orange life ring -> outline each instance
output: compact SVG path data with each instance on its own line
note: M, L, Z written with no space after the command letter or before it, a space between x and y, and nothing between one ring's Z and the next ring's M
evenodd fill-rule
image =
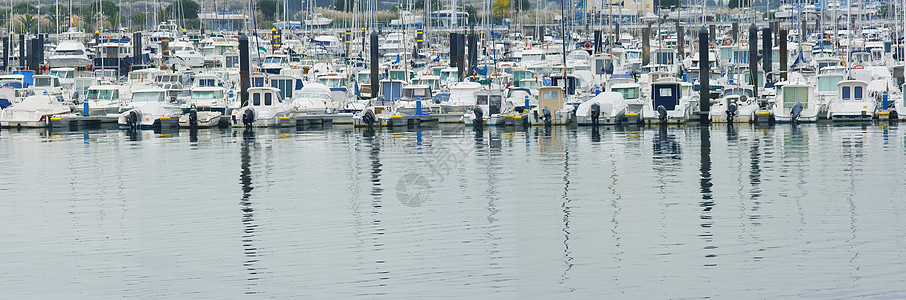
M726 38L724 42L725 42L725 45L732 45L733 41L731 38Z
M587 41L583 44L583 45L585 49L591 49L593 46L591 42Z
M852 68L855 69L863 69L866 67L863 65L856 65Z

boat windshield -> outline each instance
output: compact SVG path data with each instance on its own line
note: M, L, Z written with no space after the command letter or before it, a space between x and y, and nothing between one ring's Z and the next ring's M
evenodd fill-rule
M223 92L221 91L192 91L191 94L191 99L196 100L206 100L223 98Z
M264 63L273 64L278 64L283 63L283 57L266 57Z
M59 86L59 80L58 78L50 77L37 77L39 78L34 78L34 85L37 87L50 87Z
M216 79L210 78L208 79L198 79L196 82L196 86L201 87L213 87L217 86L216 83Z
M94 101L108 101L120 98L119 97L119 90L103 89L90 89L88 92L87 99Z
M132 95L132 102L164 102L165 97L163 92L153 91L155 92L134 92Z
M754 97L754 93L753 90L749 89L737 88L731 88L733 89L729 89L724 92L724 95L729 96L737 95L749 97Z
M330 96L328 94L315 92L302 92L299 97L305 99L327 100L330 100Z
M85 53L81 50L59 50L54 52L55 55L64 56L73 56L82 55Z
M54 71L51 71L50 75L52 75L58 77L62 79L69 79L74 78L73 73L75 72L71 71L63 71L58 70Z
M623 95L624 99L637 99L639 96L639 91L638 89L633 87L634 88L613 88L613 91L621 93Z

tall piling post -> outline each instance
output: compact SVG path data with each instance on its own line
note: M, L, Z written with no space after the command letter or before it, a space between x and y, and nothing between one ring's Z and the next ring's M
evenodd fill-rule
M699 118L702 125L710 123L709 115L710 103L710 95L709 78L710 72L709 51L709 33L705 26L702 26L698 32L699 58L699 71L700 93L700 107Z
M239 62L240 68L239 72L240 78L240 98L242 107L248 106L249 98L248 89L250 86L250 75L249 46L249 39L247 35L241 34L238 40L239 48Z
M787 76L788 64L788 60L787 37L787 29L780 29L778 34L779 46L779 60L780 64L779 69L781 80L785 81L789 77Z
M3 52L3 56L2 67L4 71L8 71L9 65L9 57L10 51L9 53L10 43L10 38L11 37L7 36L2 38Z
M477 35L472 31L468 36L468 42L469 68L467 73L471 73L473 69L477 66L478 58L478 40Z
M351 30L346 30L345 33L345 37L344 41L345 45L345 57L347 57L348 58L350 53L350 49L352 37Z
M601 30L594 30L594 41L593 54L596 54L601 52L602 34Z
M143 59L142 50L142 35L140 31L133 32L133 65L140 65L144 63Z
M739 26L738 22L733 22L732 25L731 34L731 38L734 44L738 42L739 32Z
M642 29L642 65L647 66L650 62L650 35L651 29L650 24Z
M19 66L22 70L26 68L26 48L27 46L25 40L25 35L23 34L19 34L19 59L18 57Z
M676 22L676 27L677 47L677 51L679 56L678 59L682 59L685 58L685 54L684 50L685 44L684 35L685 37L684 25L683 27L678 19Z
M757 47L758 43L757 32L758 30L754 22L749 27L748 43L749 51L749 58L750 84L753 85L754 97L756 99L758 99L758 89L763 83L758 82L758 49Z
M371 90L371 94L373 98L379 97L380 93L379 63L378 35L377 31L373 30L370 35L370 70Z
M762 38L763 44L762 57L763 55L762 64L767 81L772 71L773 63L773 47L772 43L773 39L772 34L772 29L769 27L763 29ZM771 77L772 82L775 80Z
M424 32L422 29L418 29L416 33L416 41L418 49L421 50L424 46Z

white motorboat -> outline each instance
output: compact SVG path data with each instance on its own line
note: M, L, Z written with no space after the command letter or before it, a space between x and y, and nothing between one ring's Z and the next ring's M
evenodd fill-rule
M861 80L843 80L837 83L837 95L828 105L828 117L834 121L862 121L871 120L874 115L876 107L876 102L874 98L869 96L868 89L868 83Z
M163 128L174 128L178 127L178 119L182 112L181 107L167 100L167 90L159 88L132 91L131 104L132 108L119 116L117 122L121 128L134 128L143 130L147 130Z
M70 113L70 107L60 102L55 98L49 95L41 94L26 97L20 102L15 104L0 111L0 126L7 127L48 127L52 118L62 115Z
M114 85L97 85L95 86L90 86L87 91L87 95L85 99L88 101L89 109L89 115L94 116L117 115L129 109L130 98L126 91L120 86Z
M777 88L777 92L772 109L773 116L777 122L790 122L794 121L801 122L813 122L817 121L818 111L819 108L817 96L815 96L815 86L798 82L782 82L776 84Z
M280 89L269 87L253 87L248 89L248 104L232 112L230 122L233 127L273 127L296 126L292 118L293 107L280 96Z
M577 123L580 125L613 125L622 122L625 117L628 106L624 98L622 93L616 92L603 92L587 101L582 103L577 107L576 112Z
M750 85L732 85L725 88L722 97L712 104L709 111L709 116L712 123L726 123L730 122L737 123L747 123L752 121L755 113L759 109L755 100L753 87Z
M528 116L529 120L532 125L542 125L546 126L553 125L565 125L570 122L573 111L571 106L566 104L564 93L563 87L549 86L539 88L539 97L538 106L532 109Z

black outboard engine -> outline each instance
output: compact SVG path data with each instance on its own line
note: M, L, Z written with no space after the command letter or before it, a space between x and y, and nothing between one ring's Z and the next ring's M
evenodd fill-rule
M662 105L659 105L657 108L658 115L661 125L666 125L668 117L666 108Z
M198 113L197 109L193 108L191 109L190 109L188 117L189 125L192 128L197 128L198 126Z
M364 112L362 116L362 121L368 128L372 127L375 121L376 117L373 111L369 109Z
M253 109L249 108L244 111L242 117L242 121L243 125L245 125L247 129L251 128L253 123L255 120L255 113Z
M140 112L136 110L131 110L126 118L126 122L128 127L131 129L135 129L135 128L139 127L140 117Z
M544 121L544 125L546 126L550 126L552 122L552 116L550 110L549 111L548 107L543 107L542 112L542 117Z
M598 126L599 122L599 117L601 113L600 105L597 103L593 103L591 106L591 117L592 125L594 126Z
M731 102L728 106L727 110L726 111L727 117L727 121L729 125L732 125L734 121L737 111L737 106L735 102Z
M799 118L802 111L804 109L801 101L797 101L793 106L791 109L791 122L798 122L798 118Z
M480 126L484 124L483 118L484 116L482 108L479 106L475 106L473 109L474 118L473 119L473 125L476 126Z

